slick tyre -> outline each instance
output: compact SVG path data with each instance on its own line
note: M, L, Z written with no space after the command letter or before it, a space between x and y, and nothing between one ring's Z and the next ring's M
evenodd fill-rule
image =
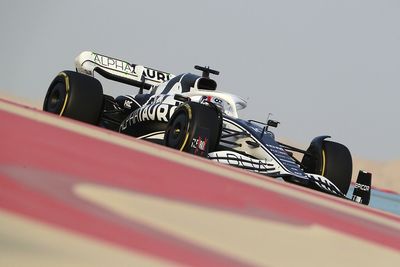
M43 110L52 113L67 117L91 124L98 124L103 104L103 90L100 82L96 79L87 75L72 71L63 71L56 76L50 85L43 104Z
M324 140L320 140L316 142L312 142L307 151L307 153L303 158L302 163L305 172L321 175L327 178L332 182L340 189L342 193L346 194L351 183L352 171L352 158L349 149L345 146L339 143Z
M349 187L351 183L352 171L352 158L349 149L345 146L339 143L328 141L324 141L322 149L322 168L321 175L327 178L331 181L345 194L348 192Z
M164 145L183 151L202 156L207 156L208 152L216 151L215 150L219 142L222 128L222 115L218 108L213 105L210 106L193 102L187 102L178 107L168 123L164 137Z

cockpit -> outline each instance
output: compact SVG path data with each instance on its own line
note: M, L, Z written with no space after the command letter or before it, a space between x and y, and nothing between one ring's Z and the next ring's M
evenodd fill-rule
M189 97L192 101L201 103L204 102L209 102L214 104L225 114L234 118L238 118L238 110L242 110L247 106L247 102L243 99L235 95L227 93L214 91L191 90L193 91L181 94L184 96Z

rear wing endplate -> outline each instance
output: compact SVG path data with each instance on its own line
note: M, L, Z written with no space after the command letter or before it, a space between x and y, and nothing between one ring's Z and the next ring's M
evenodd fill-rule
M75 62L76 70L81 73L93 76L95 71L108 79L128 84L148 90L176 76L175 75L140 65L132 64L122 60L103 55L94 52L86 51L81 53L76 57Z

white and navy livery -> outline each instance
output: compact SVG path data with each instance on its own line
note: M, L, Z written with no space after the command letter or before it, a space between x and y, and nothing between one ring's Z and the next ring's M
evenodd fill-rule
M239 118L238 110L245 108L247 104L242 98L217 90L217 82L210 78L210 74L218 75L220 73L207 67L194 66L202 71L202 75L187 73L176 75L92 52L85 51L75 59L76 71L63 71L51 83L42 108L47 111L104 127L112 130L202 156L214 161L262 174L270 177L281 178L286 181L342 197L346 195L350 185L352 172L352 163L350 151L343 145L326 139L330 136L315 137L308 149L304 150L278 142L270 129L277 126L278 122L269 120L265 123ZM114 97L103 94L102 86L94 76L96 72L109 79L138 87L140 92L130 95ZM370 188L371 174L363 172L352 200L368 205L370 191L361 189ZM293 156L293 152L300 152L303 156L300 160Z

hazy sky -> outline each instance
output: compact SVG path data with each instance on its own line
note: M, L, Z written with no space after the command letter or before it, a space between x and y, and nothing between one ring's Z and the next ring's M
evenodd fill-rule
M274 113L273 118L282 122L275 135L306 145L316 135L329 134L337 141L347 145L355 157L385 160L400 159L400 125L399 121L400 77L400 1L339 0L335 1L310 0L248 1L211 0L193 1L176 0L162 1L32 1L0 0L0 30L1 36L0 93L25 97L42 103L50 81L60 70L74 69L74 59L81 51L90 50L178 74L190 71L195 72L193 65L208 65L222 72L217 79L219 89L239 95L248 100L248 108L240 113L243 118L265 120L268 113ZM117 84L104 81L105 91L112 94L128 89Z

